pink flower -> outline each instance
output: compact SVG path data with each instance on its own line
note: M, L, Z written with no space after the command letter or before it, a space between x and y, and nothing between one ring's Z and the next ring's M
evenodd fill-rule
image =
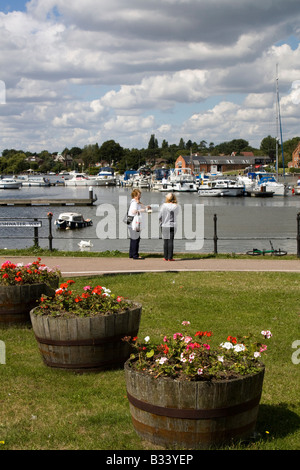
M176 333L173 335L173 339L176 340L179 338L182 338L184 336L180 333Z
M164 336L163 340L164 342L168 342L167 336Z
M184 321L183 320L182 325L186 326L190 325L190 322L188 321Z
M92 289L91 288L91 286L86 286L82 289L85 291Z
M185 338L184 336L184 342L186 343L190 343L188 342L192 341L192 337L188 336L186 336Z

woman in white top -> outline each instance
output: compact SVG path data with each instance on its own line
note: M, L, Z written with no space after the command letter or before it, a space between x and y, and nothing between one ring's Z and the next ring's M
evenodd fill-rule
M140 202L141 195L141 191L138 189L134 189L131 194L132 199L129 208L128 215L133 217L141 212L145 212L148 209L150 209L150 206L146 206ZM139 255L140 231L133 230L132 224L129 227L130 241L129 258L135 259L145 259L141 257Z
M166 197L165 201L160 208L159 217L160 226L162 230L162 237L164 241L164 246L163 244L164 252L164 260L169 261L173 261L174 239L176 228L176 217L179 210L176 197L173 193L168 193Z

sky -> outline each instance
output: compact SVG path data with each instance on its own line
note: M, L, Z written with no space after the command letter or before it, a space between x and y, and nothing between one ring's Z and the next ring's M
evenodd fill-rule
M163 139L170 144L178 144L180 140L196 142L219 143L236 139L244 139L258 149L264 136L279 136L276 106L276 85L278 85L283 141L299 136L300 98L300 11L299 0L125 0L2 0L0 8L0 151L13 148L31 152L62 152L65 148L80 147L115 139L123 148L146 148L153 133L161 146Z

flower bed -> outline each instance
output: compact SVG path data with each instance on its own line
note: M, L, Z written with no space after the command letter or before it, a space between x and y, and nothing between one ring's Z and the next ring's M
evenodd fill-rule
M193 333L189 332L190 322L186 321L182 323L184 330L176 332L172 335L165 335L159 344L152 344L148 335L141 343L137 338L124 338L135 347L135 354L132 358L136 359L133 364L134 368L148 373L156 377L162 376L177 379L194 381L231 379L246 375L257 373L263 366L260 361L261 355L267 350L267 346L261 341L253 338L249 335L241 337L228 336L226 341L215 347L211 347L210 342L212 335L212 331L197 331ZM261 332L264 339L269 339L272 335L270 331L266 330Z
M31 263L25 265L22 263L14 263L8 260L1 265L0 272L0 285L7 286L15 285L36 284L42 283L51 284L57 282L61 273L57 268L50 268L45 265L41 263L41 258L37 258L37 260Z
M43 296L41 297L39 305L35 310L35 315L62 316L77 316L81 317L99 315L108 315L121 312L129 308L130 306L130 302L118 295L113 294L109 289L98 285L93 287L88 285L83 288L83 292L78 293L70 288L76 282L72 280L67 280L56 290L54 298Z

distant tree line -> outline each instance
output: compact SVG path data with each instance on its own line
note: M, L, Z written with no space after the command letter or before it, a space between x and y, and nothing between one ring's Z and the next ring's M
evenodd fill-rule
M154 133L149 140L147 148L138 149L134 148L130 149L124 148L118 143L113 140L106 141L100 146L96 144L87 145L82 148L77 147L65 148L61 153L62 157L59 162L56 158L57 153L51 153L46 150L39 153L32 153L21 150L9 149L3 150L0 160L0 174L16 174L24 172L30 169L44 173L53 172L59 172L63 170L84 170L94 174L97 170L96 164L113 166L116 171L123 172L128 169L137 169L141 166L148 164L152 166L160 159L164 160L168 166L173 166L179 155L188 155L192 153L198 153L202 155L230 155L234 152L237 156L244 152L253 152L254 156L267 155L275 161L276 151L276 139L270 135L262 139L259 149L249 146L249 142L243 139L236 139L216 145L212 142L208 143L203 139L198 143L190 140L186 142L181 137L178 144L170 144L164 139L160 147ZM300 141L300 137L295 137L283 143L285 167L292 158L292 153ZM279 145L279 166L282 166L282 153ZM31 157L35 157L34 162Z

